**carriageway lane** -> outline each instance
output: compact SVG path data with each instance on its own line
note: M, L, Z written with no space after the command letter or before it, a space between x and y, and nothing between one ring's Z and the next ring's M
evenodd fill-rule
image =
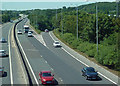
M100 84L114 84L112 83L101 76L99 77L102 78L102 80L94 81L90 81L84 80L86 79L82 77L81 74L81 69L86 66L84 66L84 65L72 58L72 56L71 56L64 51L60 48L54 48L52 44L53 42L53 41L49 34L47 33L42 33L42 36L49 50L53 52L56 56L57 57L47 56L46 55L45 60L52 66L54 70L59 73L59 77L60 75L63 80L65 84L97 84L95 85ZM39 44L35 44L35 42L34 40L33 43L35 47L36 45L36 48L38 47L39 50L40 48L38 46L38 45ZM32 43L32 39L30 39L31 41ZM59 64L63 63L62 64L62 65Z
M38 75L41 70L51 70L52 72L53 73L54 73L56 80L56 84L59 83L63 83L59 78L52 68L51 67L47 62L48 61L45 61L42 55L41 55L39 50L34 47L34 45L28 40L31 39L36 39L33 37L28 37L26 36L28 35L23 33L22 35L18 35L18 38L22 46L24 51L31 66L37 80L37 81L33 83L36 84L38 82L40 85L41 83L39 80L39 76ZM22 33L24 31L23 27L21 26L23 26L25 22L20 22L17 26L17 30L20 30L18 29L22 30ZM41 43L36 40L37 42L41 44L41 47L42 45L45 49L47 47L44 47Z
M0 77L0 80L2 80L2 84L9 84L12 83L10 82L10 68L9 68L9 57L0 57L0 63L2 63L2 65L4 67L5 74L4 74L5 76L4 77ZM1 31L0 31L2 35L0 35L0 38L3 37L7 40L7 43L0 43L1 46L0 49L6 50L7 54L9 54L9 49L8 49L8 35L10 28L12 28L13 23L7 23L3 25L2 28L0 28ZM1 65L1 64L0 65Z
M28 58L35 74L36 73L40 70L41 64L43 68L43 66L45 66L40 63L42 60L40 62L40 57L41 57L46 60L48 65L49 63L50 68L52 68L59 78L60 79L62 80L64 84L86 84L91 86L92 85L97 86L99 84L103 85L103 84L107 85L108 84L112 84L112 83L101 76L99 76L103 79L101 80L95 81L91 81L87 80L81 76L81 69L86 66L84 66L84 65L74 59L68 54L64 51L59 48L55 49L52 45L53 41L49 35L50 34L44 33L42 35L44 40L45 40L47 47L43 46L40 42L33 37L27 37L27 34L26 34L19 36L19 38L21 45L22 45L25 52ZM19 25L18 29L20 27ZM39 54L39 55L37 54L38 52ZM37 74L36 76L38 76Z

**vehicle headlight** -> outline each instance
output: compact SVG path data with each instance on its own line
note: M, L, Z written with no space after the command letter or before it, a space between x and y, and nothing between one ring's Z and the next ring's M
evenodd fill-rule
M43 81L46 81L44 78Z
M92 75L87 75L89 77Z

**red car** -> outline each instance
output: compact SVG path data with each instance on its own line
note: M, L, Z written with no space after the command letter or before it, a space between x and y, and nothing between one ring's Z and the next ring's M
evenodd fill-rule
M43 85L44 84L54 84L55 80L53 76L55 75L51 74L51 71L41 71L39 74L40 79Z

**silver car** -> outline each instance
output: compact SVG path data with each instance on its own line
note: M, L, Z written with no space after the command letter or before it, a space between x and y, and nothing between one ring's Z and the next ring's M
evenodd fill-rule
M1 67L0 65L0 77L4 76L4 67Z
M22 31L20 30L19 29L17 33L19 34L22 34Z
M3 57L7 56L6 51L4 50L0 50L0 57Z
M32 37L32 32L29 31L28 33L28 37Z
M61 46L59 42L60 41L54 41L53 46L56 47L61 47Z

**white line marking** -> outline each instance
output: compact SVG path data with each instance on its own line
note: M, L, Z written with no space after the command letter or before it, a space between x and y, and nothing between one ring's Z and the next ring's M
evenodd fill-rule
M80 62L84 65L88 67L89 67L89 66L74 56L65 49L62 47L62 49L75 59ZM99 74L108 80L115 84L117 84L117 83L113 81L104 75L102 73L98 72ZM51 36L50 32L49 34L53 40L55 39Z
M77 58L70 53L62 47L63 50L75 59L80 62L84 65L88 67L89 67L89 66Z
M41 38L43 41L44 46L47 46L42 36L42 35L41 33Z
M50 33L49 34L54 41L55 41L55 40Z
M58 79L62 82L64 81L60 78Z
M55 69L51 68L52 71Z
M44 62L47 63L47 61Z
M26 60L31 71L36 82L38 86L39 86L39 84L36 77L30 64L24 51L22 46L21 45L19 39L18 41L18 37L16 37L20 46L22 50Z
M9 57L10 69L10 73L11 85L13 85L13 78L12 69L12 65L11 56L11 52L10 47L11 49L10 44L10 38L9 37L11 37L10 34L12 28L10 28L8 36L8 41L9 47Z
M113 81L101 73L99 71L98 74L99 74L113 83L117 85L117 83Z

